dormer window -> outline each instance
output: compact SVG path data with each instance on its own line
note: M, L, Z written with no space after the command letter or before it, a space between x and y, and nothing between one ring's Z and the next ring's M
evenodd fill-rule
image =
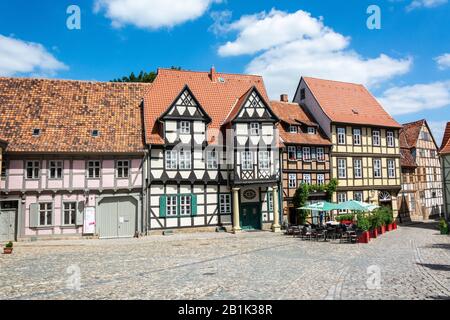
M180 126L180 133L183 134L190 134L191 130L190 122L188 121L181 121Z
M36 137L40 135L41 131L39 128L35 128L34 130L33 128L33 132L32 135Z
M306 96L306 92L304 88L303 87L300 91L300 100L305 100Z
M250 135L254 136L258 136L260 133L260 124L258 123L251 123L250 126Z
M289 128L289 132L292 133L298 133L298 129L297 126L295 126L291 125Z
M316 128L312 127L308 127L308 134L316 134Z
M93 137L98 137L99 135L99 131L97 130L92 130L91 135Z

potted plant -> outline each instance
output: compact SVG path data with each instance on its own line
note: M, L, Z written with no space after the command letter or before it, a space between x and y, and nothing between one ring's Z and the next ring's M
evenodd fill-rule
M358 214L357 219L357 226L361 233L358 237L358 243L369 243L370 239L369 228L370 230L370 222L368 218L362 214Z
M369 219L370 223L370 237L373 238L377 238L378 234L378 229L380 222L379 217L377 213L372 213L372 214Z
M13 243L11 242L9 242L5 245L4 250L4 254L11 254L13 250Z
M440 232L441 235L445 235L449 234L449 227L445 219L443 218L441 218L439 222L439 226Z
M394 229L393 224L394 220L393 215L391 210L390 210L386 212L384 217L385 219L385 223L387 230L388 231L392 231Z

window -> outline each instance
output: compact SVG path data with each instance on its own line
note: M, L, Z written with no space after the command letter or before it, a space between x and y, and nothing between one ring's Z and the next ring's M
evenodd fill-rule
M100 161L88 161L88 178L99 178L100 176Z
M345 128L337 128L338 138L338 144L340 144L342 145L346 143L346 132Z
M388 168L388 177L391 178L395 178L396 174L395 173L396 169L395 171L395 160L391 159L389 159L387 160Z
M380 131L378 130L373 130L372 133L372 142L374 146L380 146Z
M362 160L360 159L355 159L353 160L354 164L354 178L362 178Z
M179 169L182 170L190 170L191 168L191 151L184 150L180 150L179 153Z
M259 154L259 168L262 169L267 170L270 168L270 164L269 151L260 151Z
M387 131L387 146L390 147L394 147L394 132L390 131Z
M177 216L177 196L167 196L166 201L166 215L169 216Z
M220 213L222 214L226 214L231 213L231 195L229 194L220 194L219 199L220 197Z
M40 161L27 161L26 164L26 169L27 179L38 179L40 174Z
M63 224L66 225L75 225L76 223L76 202L65 202L63 208Z
M289 174L288 179L289 181L288 182L289 188L296 188L297 184L297 181L296 174Z
M36 137L40 135L41 131L39 128L35 128L34 130L33 128L33 132L32 135Z
M49 161L49 178L52 179L60 179L62 178L63 162L61 161Z
M430 154L432 158L433 157L437 157L437 153L436 150L431 150L430 152L432 153Z
M317 177L317 184L320 185L324 185L325 183L325 175L323 174L318 174Z
M431 138L431 136L427 133L429 132L421 131L421 139L427 141L432 141Z
M294 146L288 146L288 159L291 160L296 160L296 147Z
M342 192L337 194L338 202L339 203L341 203L347 201L347 194Z
M191 196L186 195L182 195L181 197L180 195L180 214L183 215L187 216L191 215Z
M317 155L317 161L325 161L324 147L323 149L323 147L319 147L316 149Z
M99 135L99 131L97 130L92 130L91 134L93 138L94 137L98 137Z
M52 224L52 203L40 203L39 206L39 225L42 226L51 226Z
M7 170L8 164L6 160L4 158L1 162L1 171L0 178L6 178L7 174Z
M191 125L189 121L181 121L180 126L180 133L183 134L190 134L191 132Z
M213 150L214 151L207 151L207 169L218 169L218 157L217 152Z
M311 151L310 147L303 147L303 160L306 161L311 161Z
M129 176L129 161L127 160L118 160L117 163L117 177L120 178L128 178Z
M248 151L244 151L246 152L242 152L242 170L253 170L253 156L252 152Z
M177 169L177 152L173 150L167 150L165 156L165 161L166 169Z
M297 126L295 126L291 125L289 128L289 132L292 133L298 133L298 129Z
M382 174L381 169L381 159L374 159L373 162L373 167L374 177L377 178L381 178Z
M310 134L316 134L316 129L313 127L308 127L307 131L309 135Z
M346 178L346 159L341 159L343 158L339 159L338 160L338 177L341 178Z
M355 191L353 194L353 200L362 202L363 200L363 192L359 191Z
M300 100L304 100L306 96L306 92L304 88L303 87L300 91Z
M250 126L250 135L255 136L259 135L260 130L260 126L259 123L251 123Z
M303 182L306 184L310 185L311 183L311 175L309 174L303 174Z
M361 129L353 129L353 144L356 145L361 145Z
M271 212L273 212L273 192L268 192L267 194L268 210Z

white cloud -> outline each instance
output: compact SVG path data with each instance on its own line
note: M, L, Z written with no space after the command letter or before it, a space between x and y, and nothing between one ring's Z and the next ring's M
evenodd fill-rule
M445 4L449 1L447 0L415 0L411 2L406 8L407 11L411 11L415 9L422 8L432 8L440 6Z
M19 74L31 74L43 76L52 76L58 71L68 69L68 67L63 63L59 61L40 44L31 42L27 42L17 39L11 37L7 37L0 34L0 76L11 76Z
M378 99L379 101L388 112L393 115L399 115L418 112L420 111L425 112L428 110L447 107L447 112L450 105L450 81L444 81L425 84L420 84L398 87L393 87L385 91Z
M435 58L434 60L437 62L439 69L443 70L449 68L450 68L450 53L445 53L447 54L444 54Z
M197 19L204 14L213 2L221 2L217 0L96 0L94 6L94 12L104 11L106 17L112 20L112 25L118 28L127 25L133 25L139 28L150 29L156 29L164 27L172 27L188 21Z
M230 41L219 47L218 51L221 56L233 56L247 54L257 54L246 68L246 72L262 75L268 84L269 94L274 97L283 92L294 93L297 84L301 76L311 76L335 80L339 80L362 83L366 85L374 85L396 76L408 72L412 64L412 58L395 59L384 54L374 58L367 58L350 49L350 38L338 33L323 24L323 20L312 17L310 13L301 10L294 13L273 10L268 13L263 12L258 14L242 17L237 21L224 26L228 32L238 32L235 41Z

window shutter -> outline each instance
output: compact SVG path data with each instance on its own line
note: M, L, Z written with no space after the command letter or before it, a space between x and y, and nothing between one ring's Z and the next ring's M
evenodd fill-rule
M76 218L76 225L78 226L82 226L84 221L83 216L84 218L84 211L85 205L84 201L81 201L77 203Z
M39 226L39 204L37 203L31 203L29 207L29 212L30 216L29 217L30 223L30 228L34 228Z
M163 195L164 196L160 196L160 204L159 217L166 217L166 199L167 197Z
M197 195L193 194L191 194L191 210L192 216L197 216Z

